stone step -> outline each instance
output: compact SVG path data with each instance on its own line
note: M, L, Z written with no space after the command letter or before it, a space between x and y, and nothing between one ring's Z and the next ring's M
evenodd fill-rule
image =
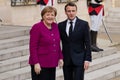
M91 73L86 73L85 76L85 80L108 80L115 77L120 75L119 72L120 74L120 63L117 64L115 64L110 66L104 67L106 68L99 69L95 71L89 72Z
M109 27L113 27L114 28L114 27L118 27L119 28L120 25L120 22L106 22L106 25L109 28ZM115 26L113 27L113 26Z
M118 76L120 76L119 72L120 74L120 63L119 63L117 64L116 64L109 66L106 67L98 70L86 73L85 74L85 79L83 80L109 80ZM60 72L58 73L60 73L59 76L58 75L56 80L64 80L63 75L62 71ZM27 80L33 80L29 78L30 79L24 79ZM120 80L118 79L117 79L115 80ZM61 73L62 75L60 75Z
M6 49L10 48L24 45L29 43L29 36L19 36L21 37L16 37L8 39L0 40L0 50L5 49Z
M113 33L120 33L120 8L111 8L108 10L108 14L105 18L104 22L107 28L108 32ZM102 24L102 26L103 26L103 25ZM102 30L103 30L103 29L102 28Z
M120 30L120 26L116 26L112 27L111 25L108 26L107 24L106 28L109 32L110 29L111 32L111 30L115 31L119 31ZM101 29L104 29L104 26L102 26Z
M27 79L31 77L30 70L30 66L26 66L28 67L25 67L18 69L6 72L0 74L1 78L0 76L0 80L23 80Z
M24 68L16 69L16 70L9 71L9 70L6 72L0 74L0 76L4 76L4 78L0 78L0 80L25 80L30 78L30 69L29 70L27 70L27 72L26 71L24 72L25 69ZM97 58L97 59L100 59L101 57L106 56L107 57L108 55L112 55L113 54L114 55L116 53L116 48L115 47L111 47L104 50L103 52L98 52L98 53L93 52L92 55L93 55L93 59L96 59ZM58 67L57 72L56 73L58 74L55 76L60 77L60 76L63 76L61 74L63 74L62 69L59 69ZM5 73L6 75L9 75L9 74L14 74L8 77L5 76ZM23 71L22 73L21 72L20 73L16 71ZM27 47L28 48L28 45L27 44L25 48ZM22 77L21 76L23 76L24 79L22 79ZM16 50L15 48L14 50ZM26 74L26 76L24 76ZM26 64L26 61L25 64ZM24 70L21 69L24 69ZM18 48L19 49L19 48ZM10 50L11 50L11 49ZM9 51L9 50L8 51ZM10 51L11 52L11 51ZM7 53L7 52L6 53ZM27 56L27 55L26 56ZM1 58L0 59L1 59ZM17 59L17 58L16 58ZM16 60L17 61L17 60ZM13 64L14 64L14 63ZM3 64L2 65L3 65ZM4 65L5 65L5 64ZM26 67L25 67L26 68ZM12 73L13 72L13 73ZM29 77L28 77L29 76Z
M108 16L110 17L106 17L105 20L105 22L111 22L120 23L120 18L116 17L118 18L114 17Z
M7 39L14 37L23 36L24 35L28 35L29 33L29 28L28 27L22 28L24 27L20 28L22 27L15 28L17 27L9 27L11 28L6 27L2 27L2 29L0 26L0 40Z
M55 78L57 79L55 80L64 80L63 76L59 76ZM24 79L27 80L33 80L31 78L29 79Z
M108 11L108 15L106 15L114 18L120 18L120 8L110 8Z
M115 22L111 22L110 24L110 22L106 22L105 25L108 30L109 28L112 29L120 29L120 26L119 25L120 23L117 24L117 22L115 25ZM104 28L104 25L102 23L101 28ZM111 24L112 23L114 24ZM113 28L113 26L114 26L114 27Z
M89 73L98 69L105 68L103 67L111 66L112 65L120 62L120 53L116 53L116 48L112 47L114 48L106 48L108 49L102 52L97 53L95 52L92 53L93 57L93 60L88 71L85 72L88 73ZM56 74L57 80L63 80L63 73L62 69L57 69ZM113 51L113 53L110 52ZM32 79L27 79L30 80ZM85 80L87 80L86 78ZM108 63L109 62L111 63Z
M120 51L119 53L113 54L106 56L100 58L94 59L93 60L90 64L90 66L88 70L87 69L86 73L89 73L99 69L103 69L102 68L116 64L120 62ZM62 70L58 70L56 76L58 77L63 76L63 71Z
M92 59L100 58L106 56L114 54L118 51L117 50L115 47L108 47L110 48L105 48L104 51L96 52L92 52Z
M114 26L113 28L112 23L110 26L110 24L106 26L107 31L110 33L120 33L120 26ZM100 30L101 32L105 32L104 26L101 26Z
M27 55L19 57L16 58L13 58L2 61L0 61L0 73L8 71L11 71L15 69L21 68L27 66L28 66L28 62L29 56Z
M29 49L28 45L24 45L24 46L15 47L7 49L1 50L0 51L0 61L8 59L17 57L29 54L29 50L27 49ZM93 57L93 59L102 57L108 55L115 53L117 49L114 47L109 47L111 48L106 48L105 50L101 52L96 52L98 53L94 52L92 53L93 55L92 59Z
M118 7L114 7L116 8L110 8L109 11L110 13L115 12L116 13L120 13L120 8Z
M63 69L58 67L56 69L56 78L62 75L63 75Z
M107 16L113 18L120 18L120 12L109 12Z
M31 77L31 71L30 66L25 66L27 67L24 67L17 69L9 71L2 73L0 73L0 76L3 76L1 77L0 78L0 80L32 80L30 79ZM59 73L60 75L62 71L63 70L57 67L56 73L56 77L59 77ZM7 75L9 76L6 76Z
M94 71L98 69L104 68L104 67L116 64L120 62L120 53L116 53L111 55L105 56L100 58L94 59L93 60L90 64L90 66L88 70L86 71L87 73L90 72Z
M24 56L23 55L21 56L20 54L21 57L14 58L3 60L0 61L0 69L1 67L0 72L8 71L6 70L12 70L10 69L14 70L12 69L17 68L22 66L26 66L28 63L28 55ZM99 58L98 59L101 57L109 55L115 53L115 49L113 48L108 48L110 49L106 49L104 52L105 54L98 52L100 53L95 53L94 51L93 55L93 59ZM110 51L108 55L107 51ZM9 66L9 68L8 68L4 66ZM111 52L113 53L110 53ZM13 57L13 56L12 55L12 57ZM16 56L15 55L15 57L16 57Z
M105 22L101 24L100 28L104 28L104 24L106 28L109 29L109 27L113 28L114 30L114 28L118 28L119 30L120 26L119 28L120 22L109 22L103 21ZM113 26L114 26L115 27L113 27Z
M33 80L31 79L24 79L27 80Z
M15 47L2 50L0 50L0 61L1 61L12 58L19 57L25 55L27 55L29 52L28 47L29 49L28 45L22 45L24 46Z

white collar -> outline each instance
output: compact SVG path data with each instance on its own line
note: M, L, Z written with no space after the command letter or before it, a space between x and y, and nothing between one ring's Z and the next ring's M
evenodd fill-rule
M74 23L75 23L77 18L75 17L72 21ZM71 22L71 20L68 19L68 23Z

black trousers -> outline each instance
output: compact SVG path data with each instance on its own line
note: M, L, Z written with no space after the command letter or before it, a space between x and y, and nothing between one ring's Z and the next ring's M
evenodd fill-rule
M56 74L56 68L40 68L42 69L40 73L40 74L37 75L34 70L34 67L35 66L31 65L31 74L32 80L55 80L55 75L56 77L55 72Z
M63 66L64 80L84 80L84 65L74 65L72 61L71 60L71 64L67 65L65 65Z

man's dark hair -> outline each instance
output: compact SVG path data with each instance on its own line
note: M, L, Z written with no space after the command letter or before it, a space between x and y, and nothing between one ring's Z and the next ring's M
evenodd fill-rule
M64 10L66 11L66 7L69 6L75 6L77 11L77 7L76 4L72 2L68 2L65 6Z

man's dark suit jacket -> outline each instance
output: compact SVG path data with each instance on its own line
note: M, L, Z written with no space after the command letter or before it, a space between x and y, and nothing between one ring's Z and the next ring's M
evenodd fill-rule
M66 26L67 20L64 21L59 23L58 26L59 26L59 30L62 42L62 49L64 60L63 58L64 62L64 65L68 65L70 64L70 60L72 60L73 64L79 66L79 65L83 65L84 63L84 61L91 61L91 57L90 42L90 36L88 22L85 21L78 18L77 18L73 32L71 36L69 37L66 32Z

